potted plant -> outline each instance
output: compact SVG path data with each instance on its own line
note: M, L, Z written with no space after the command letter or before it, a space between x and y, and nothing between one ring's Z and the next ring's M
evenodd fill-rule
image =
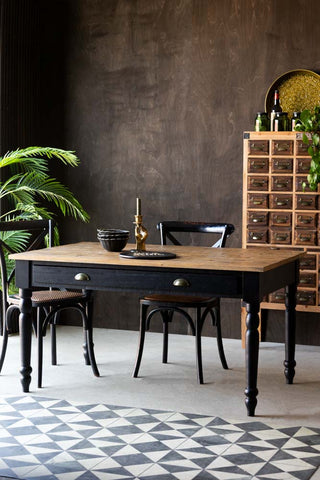
M0 221L36 219L50 219L55 215L50 209L50 202L65 216L70 216L85 222L89 221L89 216L80 203L68 188L49 174L49 159L56 159L69 166L74 167L79 166L79 160L74 152L50 147L27 147L8 152L0 158L0 169L4 169L1 178L6 180L0 181L0 202L5 200L6 210L1 212ZM1 238L15 251L22 251L28 240L28 232L18 231L20 232L1 232ZM13 267L14 262L6 258L7 265L9 272ZM54 230L55 244L59 243L58 228ZM16 332L18 328L17 324L11 324L11 332Z
M320 106L316 106L313 111L307 110L302 111L300 118L300 122L296 125L295 130L303 132L303 142L308 145L308 152L311 156L311 160L309 172L307 180L311 190L316 190L320 181ZM304 184L305 189L306 184Z

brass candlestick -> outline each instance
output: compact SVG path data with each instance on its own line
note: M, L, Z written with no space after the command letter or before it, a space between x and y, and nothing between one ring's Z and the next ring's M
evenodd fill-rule
M146 228L142 225L141 204L141 202L140 198L137 198L137 208L135 218L135 223L134 221L135 227L136 249L138 251L144 251L146 250L145 243L148 236L148 232Z

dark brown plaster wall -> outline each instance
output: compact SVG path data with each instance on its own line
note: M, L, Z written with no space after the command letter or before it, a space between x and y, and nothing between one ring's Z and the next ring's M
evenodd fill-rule
M141 197L144 222L150 233L149 242L157 242L156 222L163 219L226 221L234 224L237 230L229 242L229 246L241 246L242 164L242 132L252 128L256 111L264 109L264 97L273 80L288 70L303 68L320 71L319 43L320 0L57 0L52 2L40 2L43 30L41 37L42 52L40 102L43 116L38 136L46 143L76 150L82 162L80 168L59 171L64 181L77 195L91 215L91 223L86 225L71 221L62 221L62 241L95 240L96 226L129 228L132 232L136 195ZM95 305L95 324L112 328L138 329L138 299L136 295L98 293ZM298 343L320 343L320 328L318 316L298 314ZM240 338L240 313L238 300L224 300L223 333L226 337ZM267 340L283 341L283 315L273 311L269 316Z

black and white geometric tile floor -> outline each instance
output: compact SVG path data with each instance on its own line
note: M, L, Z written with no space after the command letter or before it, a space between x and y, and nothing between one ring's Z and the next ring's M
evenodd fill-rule
M276 428L260 421L232 423L225 419L206 415L182 413L99 404L84 404L27 395L0 399L0 475L29 480L97 480L137 479L154 480L261 480L265 479L280 480L309 480L320 464L320 429L293 426Z

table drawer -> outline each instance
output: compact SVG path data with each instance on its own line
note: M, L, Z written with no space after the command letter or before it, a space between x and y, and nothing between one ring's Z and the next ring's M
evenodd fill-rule
M270 243L275 244L283 244L287 245L290 244L291 240L291 229L289 228L285 228L285 229L277 227L273 227L275 228L271 228L270 235Z
M292 155L293 153L293 141L289 140L275 140L273 141L272 142L272 155Z
M308 149L311 144L311 140L309 144L306 144L302 141L304 140L298 140L297 143L297 155L304 156L308 154Z
M270 197L270 208L275 209L291 209L292 207L292 195L271 194Z
M248 176L248 190L252 190L267 191L268 189L268 177L266 176Z
M270 217L270 224L272 227L279 226L277 227L282 226L287 227L291 226L291 213L283 212L271 212Z
M297 227L305 227L316 228L317 216L317 214L312 212L307 212L309 213L296 213L296 220L295 222Z
M317 245L317 232L314 230L310 230L296 229L295 232L295 244L298 245L308 245L313 246Z
M248 207L251 208L259 209L268 208L268 194L248 194Z
M267 243L268 241L268 229L266 228L253 227L249 227L247 233L247 242L250 243Z
M314 209L313 210L317 208L317 196L315 195L306 195L300 194L302 195L296 195L296 207L297 209L310 210Z
M283 288L274 292L269 295L269 302L276 303L284 303L285 301L285 289Z
M315 293L316 292L299 290L298 292L297 290L297 294L296 298L297 304L304 305L315 305L316 301L315 300L316 298Z
M316 273L306 272L301 272L300 274L300 278L299 285L300 287L315 288L316 288Z
M308 173L310 168L311 160L312 159L306 158L302 158L298 160L297 159L296 168L297 173Z
M292 173L293 171L293 159L291 158L273 158L272 161L272 173Z
M267 226L268 224L268 212L260 211L249 211L247 217L247 221L248 225L255 226Z
M300 270L316 270L316 255L314 254L306 254L301 258L300 259Z
M296 187L296 191L299 192L310 192L311 190L307 178L307 176L302 176L300 177L296 177L296 182L295 180Z
M241 273L237 274L231 274L227 272L217 272L214 276L206 273L189 274L182 271L171 272L163 270L161 271L151 268L149 272L147 269L129 268L120 269L92 267L76 267L60 265L38 265L34 264L32 271L32 285L36 287L41 286L50 286L81 289L146 292L155 293L172 293L195 294L224 295L232 292L232 295L241 295ZM174 282L178 279L185 280L185 286L174 286ZM82 280L76 280L77 275L81 274Z
M269 153L269 144L268 140L249 140L248 145L248 151L249 155L265 155Z
M291 176L287 177L288 176L276 176L272 177L272 183L271 187L272 191L292 191L293 182Z
M269 167L268 162L268 158L249 158L248 161L248 172L251 173L268 173Z

